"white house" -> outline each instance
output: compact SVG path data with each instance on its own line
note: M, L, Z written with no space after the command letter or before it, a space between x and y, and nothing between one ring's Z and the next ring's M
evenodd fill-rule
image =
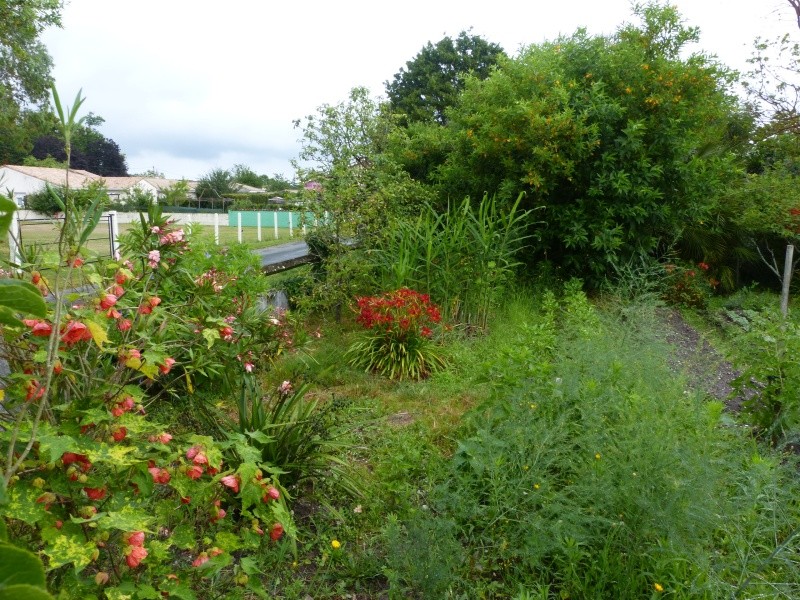
M54 186L64 187L67 180L70 187L75 189L84 187L94 181L99 181L101 177L87 171L70 169L68 173L63 169L55 168L28 166L7 165L0 167L0 193L12 195L18 206L23 206L27 195L42 191L48 183Z
M64 169L43 167L5 165L0 168L0 193L6 194L11 193L18 206L22 207L28 195L43 190L47 184L63 188L66 180ZM103 182L112 201L125 202L134 187L149 194L155 199L160 198L166 189L180 182L180 180L139 176L129 177L102 177L85 170L69 170L69 187L75 189L82 188L93 182ZM188 181L188 196L193 199L196 182Z
M177 184L180 180L161 178L135 176L133 177L106 177L104 179L108 194L112 201L125 202L131 194L133 188L137 188L141 191L150 195L154 200L163 197L167 189ZM195 199L194 190L197 183L193 181L187 181L188 187L187 198Z

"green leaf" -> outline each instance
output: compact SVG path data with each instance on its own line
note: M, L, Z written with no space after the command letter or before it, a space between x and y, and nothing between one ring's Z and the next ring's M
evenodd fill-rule
M97 548L94 542L84 540L79 537L66 534L62 534L52 539L46 546L44 551L49 559L49 568L52 570L67 564L73 563L76 572L80 572L93 561Z
M6 542L8 539L8 535L7 526L5 522L5 519L1 518L0 519L0 542Z
M263 490L260 485L253 483L255 477L259 467L253 462L246 462L241 465L237 471L241 481L241 489L242 509L245 510L251 506L257 505L261 502L263 495Z
M16 311L37 316L43 319L47 314L47 307L44 299L39 289L27 282L5 278L0 280L0 306L4 306Z
M249 431L245 432L246 435L256 442L261 444L266 445L275 440L273 437L268 435L259 429L258 431ZM237 448L238 451L238 445Z
M94 463L100 462L112 464L118 467L127 467L137 463L138 459L134 458L130 458L126 455L136 452L136 448L131 446L123 446L116 444L107 444L99 444L94 449L88 450L85 453L90 461Z
M244 573L248 575L253 575L260 574L264 571L258 568L257 563L255 558L251 556L246 556L241 559L240 564L242 569Z
M193 527L187 524L180 524L174 528L170 537L171 541L176 547L184 550L193 549L196 545L196 533Z
M43 589L25 584L20 585L15 585L0 589L0 600L53 600L53 597Z
M137 587L136 594L138 599L143 600L161 600L161 595L157 590L151 586L146 584L142 584Z
M14 312L10 309L4 306L0 306L0 324L7 325L13 327L22 327L24 323L14 316Z
M127 588L131 586L125 586L124 590L122 585L118 588L110 588L105 591L105 594L108 600L132 600L134 596L131 593L127 593Z
M197 600L197 598L193 591L188 587L182 584L179 584L169 580L160 585L160 589L169 593L170 597L174 597L180 600Z
M9 228L12 220L13 214L17 209L15 202L9 198L4 196L0 196L0 235L5 234Z
M14 519L20 520L30 525L35 525L39 520L48 515L43 505L35 502L36 498L39 497L40 490L36 490L26 487L15 485L8 491L8 502L2 507L2 513L7 516L13 516Z
M250 578L247 584L247 588L254 593L260 598L267 599L270 597L264 589L261 580L257 578Z
M218 547L228 552L232 552L243 547L242 541L240 536L230 532L220 531L215 536L215 542Z
M69 436L65 435L43 434L40 435L39 442L40 458L49 462L54 462L60 458L65 452L73 452L80 453L79 443Z
M213 346L214 342L220 339L220 334L218 330L208 328L204 328L202 332L202 336L207 340L207 346L209 349Z
M108 512L105 518L99 523L100 529L109 529L113 528L125 531L132 531L147 530L154 516L126 505L122 510L114 512Z
M40 560L32 553L23 549L8 545L0 545L0 588L23 584L44 588L46 584L44 568Z

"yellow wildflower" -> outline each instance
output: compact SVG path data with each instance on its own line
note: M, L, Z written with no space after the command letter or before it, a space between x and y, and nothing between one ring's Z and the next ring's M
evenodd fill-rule
M334 550L338 550L341 546L341 543L337 540L335 539L331 541L331 546Z
M664 590L663 586L659 583L654 583L654 588L657 593L660 593L664 591Z

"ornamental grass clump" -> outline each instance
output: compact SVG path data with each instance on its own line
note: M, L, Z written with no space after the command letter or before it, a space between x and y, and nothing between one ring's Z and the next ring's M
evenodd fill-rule
M357 298L357 322L366 329L362 337L352 344L347 353L350 365L396 379L420 379L444 367L446 362L436 351L432 338L434 329L441 321L440 309L426 295L405 287L381 296Z

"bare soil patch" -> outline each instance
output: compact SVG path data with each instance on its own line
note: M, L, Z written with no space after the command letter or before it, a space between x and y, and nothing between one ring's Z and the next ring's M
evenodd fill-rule
M692 388L703 391L710 396L725 403L727 409L732 412L740 412L744 398L733 394L734 390L732 383L741 373L715 349L704 335L687 323L678 310L670 308L664 311L663 316L667 332L666 338L673 350L670 362L674 371L683 374Z

